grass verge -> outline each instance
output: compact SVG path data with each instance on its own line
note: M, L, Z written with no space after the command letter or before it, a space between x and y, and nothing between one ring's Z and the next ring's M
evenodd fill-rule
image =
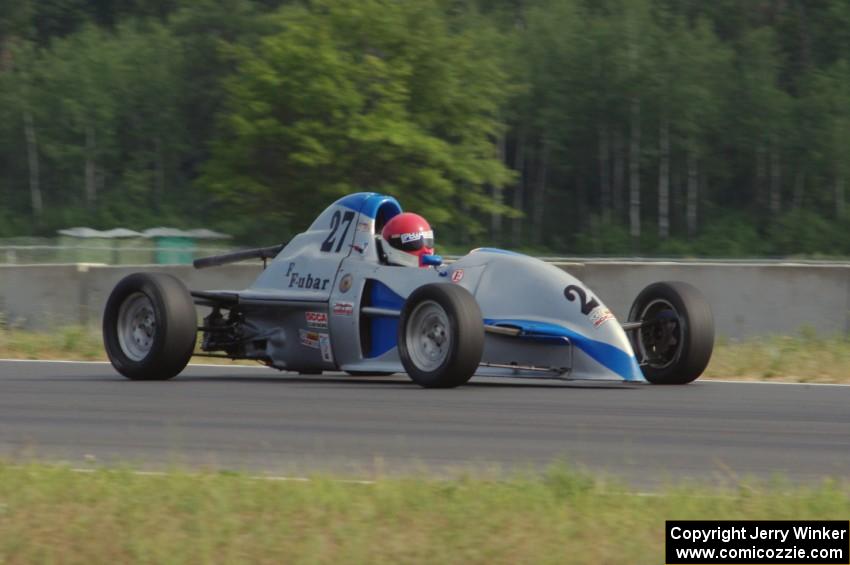
M0 326L0 358L13 359L34 359L49 360L56 359L80 361L106 361L106 356L100 330L95 328L76 326L63 327L53 332L38 332ZM194 358L195 363L213 363L230 364L235 363L256 366L256 361L232 361L228 359L206 358Z
M777 336L733 342L725 339L719 339L707 371L702 378L734 379L786 382L835 383L850 383L850 340L843 337L821 337L805 329L797 336Z
M321 478L303 482L261 481L237 474L171 472L162 476L137 475L124 470L98 470L89 474L38 464L19 466L0 464L0 562L125 563L146 562L345 563L663 563L663 527L666 519L845 519L850 513L847 485L829 482L816 487L795 487L779 482L742 486L724 491L674 487L648 497L560 468L541 476L494 481L470 478L451 481L416 479L379 479L373 484L353 484Z
M840 337L821 337L806 329L796 336L779 336L740 341L718 339L711 362L703 378L829 383L850 383L850 340ZM68 327L49 333L36 332L0 327L0 358L35 359L105 360L100 332L94 328ZM231 361L196 357L195 363L232 363Z
M37 332L0 326L0 357L15 359L52 359L89 360L101 360L105 359L102 340L99 332L92 328L75 326L65 327L53 332Z

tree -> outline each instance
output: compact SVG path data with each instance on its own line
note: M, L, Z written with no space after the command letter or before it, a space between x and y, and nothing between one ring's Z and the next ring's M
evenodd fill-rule
M81 201L89 213L94 214L97 209L100 189L104 184L107 162L115 153L115 115L117 99L115 95L116 51L107 44L107 35L90 24L77 33L63 39L55 40L49 49L43 51L33 70L35 87L39 90L39 122L44 134L42 144L46 159L45 166L51 180L63 179L60 190L53 193L54 203L75 204Z
M759 208L774 216L778 215L781 209L782 193L782 166L784 145L788 136L789 125L790 97L778 85L780 65L775 34L771 29L761 28L750 31L738 43L735 63L739 78L734 94L735 100L729 110L735 112L734 120L730 115L727 130L738 136L738 144L754 155L752 170L756 172L754 201Z
M180 58L176 85L181 123L187 138L192 141L186 148L184 173L193 179L199 175L201 164L208 160L216 121L224 109L225 91L223 80L237 71L237 63L233 47L237 45L247 48L256 48L260 38L274 32L275 24L250 0L199 0L184 4L173 17L170 28L172 35L179 44Z
M814 72L810 78L807 90L809 94L805 100L810 114L818 120L811 134L806 138L810 145L815 170L823 171L823 185L832 187L832 197L822 198L823 209L831 209L835 218L844 219L846 210L845 183L850 174L850 104L850 67L846 60L840 60L824 70Z
M0 0L0 230L5 234L47 234L69 225L148 227L153 224L209 225L241 236L246 244L282 238L305 225L316 211L344 192L367 189L390 191L438 223L461 219L440 240L505 242L543 252L711 254L841 252L847 235L845 191L850 167L850 81L846 54L850 48L850 4L844 0L742 2L733 0L429 0L422 2L383 0L53 0L43 2Z
M285 8L275 15L278 31L262 40L256 49L243 48L238 51L239 70L227 83L228 99L219 134L201 182L229 207L228 214L276 211L270 218L279 226L291 230L304 226L331 199L356 190L375 190L397 195L411 208L428 215L437 224L462 219L474 236L482 227L458 210L492 211L493 205L483 192L484 185L504 185L511 177L496 157L494 141L501 132L498 117L505 94L506 78L496 61L483 55L476 47L476 35L452 31L437 4L339 0Z
M689 238L696 237L697 230L700 177L700 162L710 149L710 136L718 130L723 94L720 86L728 81L731 57L728 50L718 41L708 21L700 18L692 26L678 16L671 15L661 20L653 35L654 52L650 58L653 62L649 73L654 110L659 126L658 223L658 235L662 240L670 236L670 173L675 152L684 156L686 184L685 215L686 232Z
M643 83L642 60L646 57L644 39L649 28L646 2L632 2L626 6L624 35L627 48L629 82L628 103L630 108L629 129L629 223L633 249L638 251L641 232L641 147L642 128L641 117Z

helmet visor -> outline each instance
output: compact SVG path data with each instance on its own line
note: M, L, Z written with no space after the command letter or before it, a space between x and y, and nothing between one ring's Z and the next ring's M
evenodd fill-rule
M389 243L394 247L406 251L418 251L424 248L433 248L434 244L433 230L408 233L404 233L392 236Z

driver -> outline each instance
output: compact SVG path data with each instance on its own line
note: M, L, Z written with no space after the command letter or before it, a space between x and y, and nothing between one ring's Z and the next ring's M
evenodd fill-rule
M385 224L381 233L381 238L387 243L383 247L388 264L415 267L426 267L422 262L422 255L434 255L434 241L432 229L427 221L420 215L413 213L406 212L396 215Z

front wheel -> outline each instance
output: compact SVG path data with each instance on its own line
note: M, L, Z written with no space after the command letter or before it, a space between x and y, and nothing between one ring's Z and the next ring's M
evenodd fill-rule
M447 388L456 387L467 382L475 372L482 358L484 343L484 329L481 311L475 299L465 288L453 284L427 284L414 291L405 302L399 321L398 346L402 364L413 381L425 388Z
M632 332L631 341L645 378L652 384L686 384L698 378L706 368L712 353L714 341L714 326L711 308L700 292L692 285L682 282L658 282L648 286L636 297L629 314L629 322L641 322L640 328Z
M112 364L119 373L132 380L166 380L175 376L185 368L194 350L197 328L197 319L192 297L182 282L170 275L159 273L134 273L121 280L112 291L106 304L103 320L103 336L106 352Z

